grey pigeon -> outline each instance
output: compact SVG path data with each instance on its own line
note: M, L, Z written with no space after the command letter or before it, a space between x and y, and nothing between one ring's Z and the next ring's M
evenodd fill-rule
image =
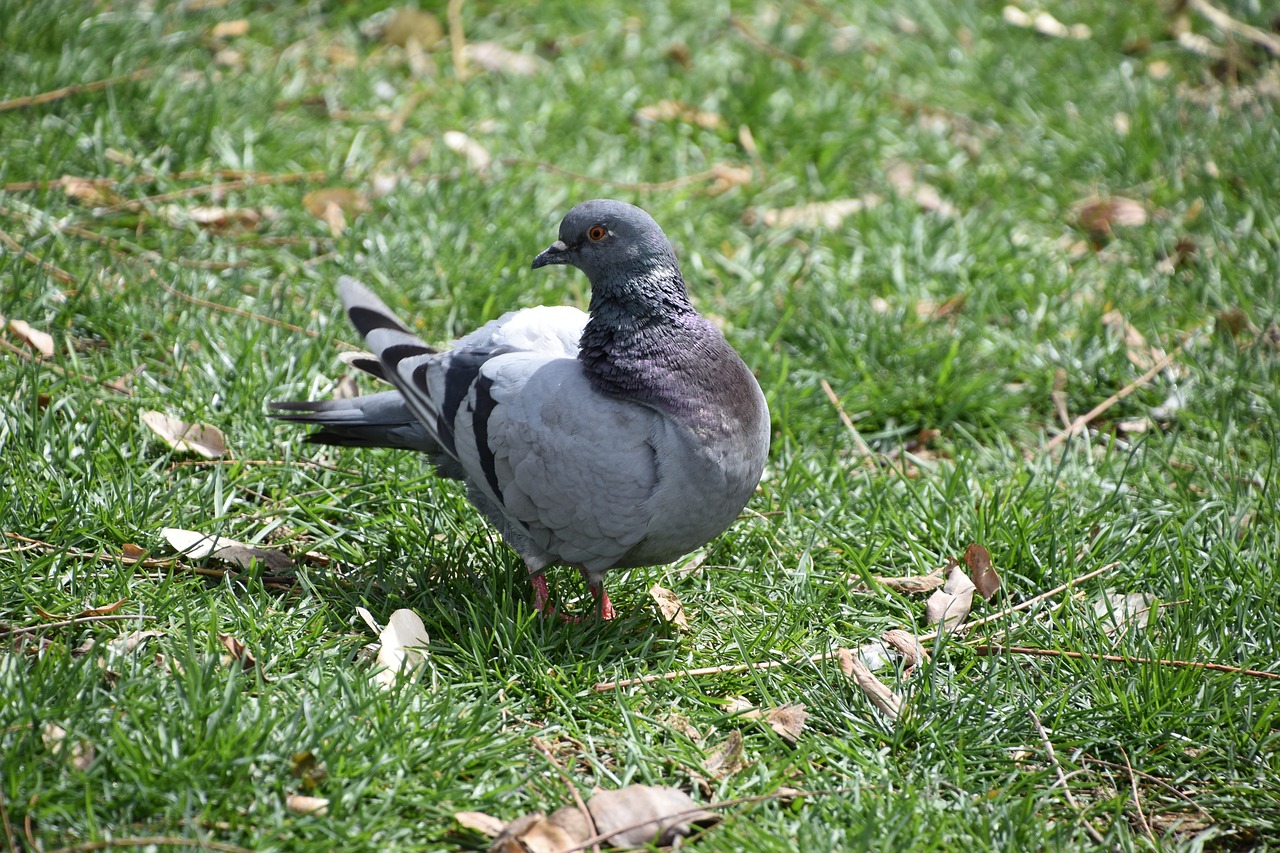
M549 596L543 570L555 562L579 568L605 619L616 615L602 582L609 569L669 563L706 543L731 525L757 486L767 456L770 434L768 407L756 379L718 329L691 305L673 248L656 222L641 209L615 200L593 200L575 206L560 223L559 239L533 260L533 268L566 264L584 271L592 285L589 315L570 307L535 307L508 313L461 339L450 350L436 351L414 336L370 290L350 277L342 277L338 289L350 319L373 352L346 358L347 362L393 384L396 390L353 399L271 403L276 417L320 426L308 439L321 444L412 449L426 453L440 476L465 481L468 497L524 561L534 584L536 609L547 613Z

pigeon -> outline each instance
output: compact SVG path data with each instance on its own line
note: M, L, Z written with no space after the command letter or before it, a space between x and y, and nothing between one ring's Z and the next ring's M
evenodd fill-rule
M698 313L689 298L672 245L656 222L641 208L603 198L578 204L562 219L557 240L533 260L532 269L565 264L585 272L592 287L588 314L572 307L534 307L506 313L440 351L419 340L369 289L351 277L341 277L338 290L349 317L372 352L347 356L349 365L389 382L396 390L341 400L271 403L273 417L320 427L307 440L324 445L400 448L424 452L439 476L464 482L469 500L522 559L532 579L536 611L555 614L543 572L553 563L579 568L604 620L617 615L603 584L608 569L667 564L708 543L733 523L759 483L770 445L770 418L765 398L753 374L714 324Z

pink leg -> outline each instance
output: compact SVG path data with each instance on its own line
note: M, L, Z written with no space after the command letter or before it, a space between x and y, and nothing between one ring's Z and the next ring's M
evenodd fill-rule
M588 582L589 589L597 601L600 608L599 612L601 620L609 620L617 617L617 612L614 608L610 600L602 582L594 584Z
M554 607L549 608L549 593L545 576L542 572L530 575L530 579L533 586L535 595L534 602L535 610L547 616L549 610L554 613Z

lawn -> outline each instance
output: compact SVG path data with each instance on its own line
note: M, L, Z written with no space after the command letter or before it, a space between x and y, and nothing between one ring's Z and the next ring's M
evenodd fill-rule
M983 2L831 3L424 3L431 16L387 13L375 2L0 2L0 701L0 850L483 850L491 841L462 812L509 820L635 783L678 787L723 818L684 843L694 850L1245 849L1280 848L1280 511L1280 24L1259 0L1193 0L1181 8L1084 0L1018 8ZM523 567L463 497L411 453L320 448L266 415L266 402L350 392L341 353L360 345L335 296L339 274L363 279L429 343L444 344L513 307L587 303L587 280L574 269L529 269L572 204L593 197L619 197L648 209L676 245L692 296L755 370L772 410L772 449L762 485L737 524L685 562L610 574L619 620L572 625L537 615ZM975 597L969 625L927 640L918 666L877 650L889 628L927 636L926 599L876 579L930 575L975 543L987 548L1002 584L989 601ZM382 625L401 607L420 614L430 638L422 667L382 688L361 607ZM246 566L174 554L165 527L230 537L263 549ZM220 430L226 451L214 459L171 446L142 420L147 411ZM875 672L901 704L895 720L841 669L840 650L885 663ZM575 570L552 568L552 589L583 614L591 601ZM687 625L663 615L654 585L681 602ZM325 813L302 813L298 795L325 800Z

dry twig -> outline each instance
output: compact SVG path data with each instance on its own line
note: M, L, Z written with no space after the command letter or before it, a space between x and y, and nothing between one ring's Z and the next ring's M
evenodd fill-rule
M152 69L142 68L128 74L92 82L69 86L35 95L22 97L0 102L0 112L44 104L74 96L79 94L101 90L122 82L131 82L143 79L153 73Z
M70 273L30 252L19 243L7 232L0 230L0 241L13 251L17 253L26 260L46 271L54 278L64 284L73 285L77 283L77 279Z
M973 646L974 651L980 655L1017 654L1046 657L1063 657L1076 659L1129 664L1165 666L1179 668L1191 668L1230 673L1271 680L1280 680L1280 674L1215 663L1166 659L1156 659L1119 655L1101 654L1043 648L981 644Z
M1051 741L1039 718L1034 709L1028 709L1029 714L1038 733L1048 758L1058 777L1068 804L1080 814L1082 824L1095 843L1102 846L1106 841L1094 826L1084 819L1083 811L1074 797L1065 774L1057 758Z
M563 766L555 757L549 748L536 736L532 736L532 743L538 750L542 752L556 770L570 792L573 799L584 818L586 824L593 834L598 834L598 828L595 823L594 818ZM598 842L592 845L593 853L599 853L600 846Z
M874 452L865 441L844 408L840 399L825 378L820 381L822 389L835 408L841 420L852 435L860 451L866 459L874 463L875 459Z
M1221 30L1238 35L1262 47L1275 56L1280 56L1280 38L1267 32L1233 18L1225 12L1215 7L1205 0L1189 0L1189 6Z
M158 617L141 614L106 614L71 618L55 622L48 622L39 624L0 630L0 638L7 638L85 623L135 620L142 621L153 621Z
M0 348L10 352L28 361L38 362L44 368L50 369L64 376L94 383L126 396L132 396L132 391L125 387L113 382L99 379L72 371L43 359L39 359L22 349L11 344L7 341L0 339Z

